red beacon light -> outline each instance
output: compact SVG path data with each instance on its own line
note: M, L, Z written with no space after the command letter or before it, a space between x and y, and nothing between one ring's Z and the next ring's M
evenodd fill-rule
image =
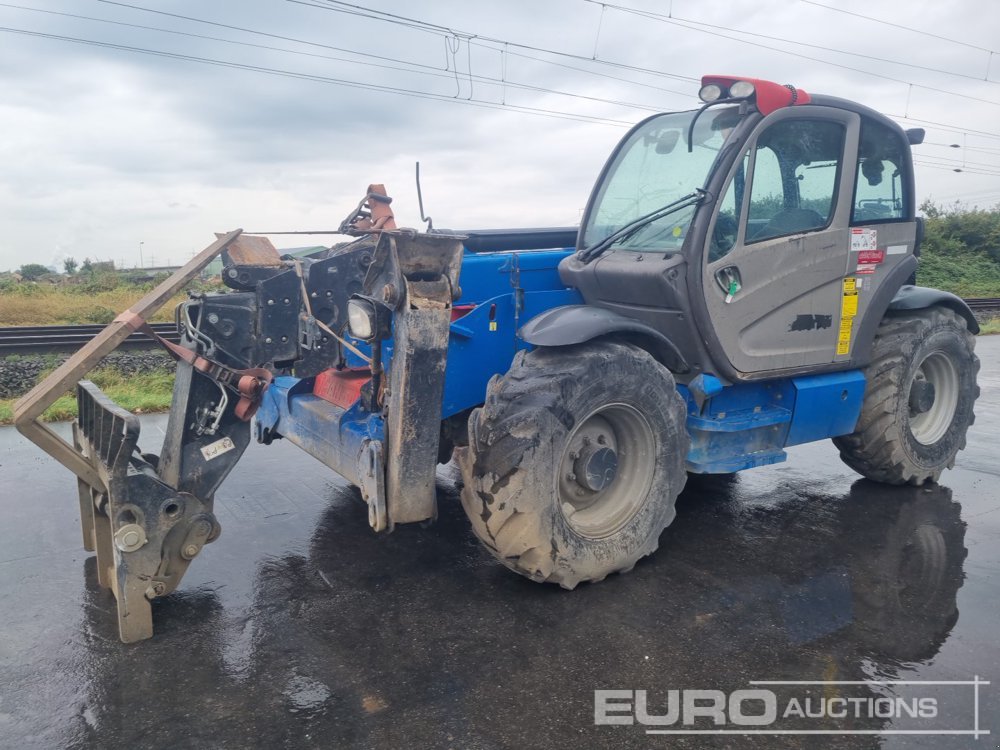
M806 104L812 101L808 93L791 85L784 85L765 80L727 76L707 75L701 79L702 87L698 95L704 102L754 100L759 111L765 116L782 107Z

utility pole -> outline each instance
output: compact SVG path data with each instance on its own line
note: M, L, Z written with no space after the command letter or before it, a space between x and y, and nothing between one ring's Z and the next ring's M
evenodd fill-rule
M140 267L144 267L143 259L142 250L144 242L140 240L139 245L139 253Z

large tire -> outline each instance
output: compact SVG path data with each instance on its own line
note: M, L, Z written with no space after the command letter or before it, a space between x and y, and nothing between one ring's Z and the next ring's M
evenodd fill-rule
M533 580L553 582L571 590L581 581L599 581L610 573L630 570L639 559L655 551L660 533L675 517L674 503L686 480L685 463L689 440L685 428L686 408L670 372L645 351L623 343L605 341L576 346L517 353L508 373L490 380L485 404L469 416L469 446L455 452L465 480L461 498L477 538L507 567ZM575 471L586 472L578 483Z
M891 314L882 321L874 340L872 361L865 370L867 385L861 414L854 433L834 439L844 463L871 480L894 485L919 485L929 480L936 482L944 469L953 467L957 452L965 447L967 430L974 421L974 404L979 394L976 379L980 363L974 352L975 339L962 318L950 309L936 306L903 314Z

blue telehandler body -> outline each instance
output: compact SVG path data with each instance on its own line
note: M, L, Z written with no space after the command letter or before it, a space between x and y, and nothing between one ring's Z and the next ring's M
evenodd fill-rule
M454 459L462 474L462 501L475 534L500 562L522 575L568 588L626 570L655 549L689 473L732 473L785 460L787 447L833 437L844 461L866 477L888 484L935 482L964 446L977 395L976 320L960 298L914 285L922 226L915 214L911 145L921 143L923 131L906 130L864 105L755 79L705 76L698 110L653 116L635 126L610 155L578 228L456 231L398 229L383 186L374 185L337 231L355 238L305 257L282 256L266 237L235 231L222 236L16 404L17 427L78 475L85 547L97 553L101 581L117 596L121 638L130 642L153 634L149 601L174 591L191 560L221 532L212 508L214 493L250 442L289 439L357 487L374 531L436 518L436 468ZM37 419L49 403L134 330L148 330L145 318L219 253L227 294L195 295L176 310L181 345L162 341L178 360L174 399L162 451L153 455L138 450L139 422L86 381L78 382L79 415L70 447Z

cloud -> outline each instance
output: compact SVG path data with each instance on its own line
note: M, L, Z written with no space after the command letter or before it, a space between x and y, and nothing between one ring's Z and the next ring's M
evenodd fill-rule
M208 4L187 0L134 4L308 42L312 45L84 0L60 0L43 8L288 50L300 54L0 7L0 26L313 76L311 80L23 35L0 34L0 198L3 220L0 268L15 267L37 256L138 260L138 242L144 242L144 255L178 262L210 242L214 231L235 227L309 229L334 227L371 182L386 182L403 223L419 225L412 163L422 163L425 206L438 225L456 228L575 224L601 167L624 128L462 103L462 96L546 111L635 122L654 111L694 107L697 83L638 72L641 67L693 78L709 72L733 72L795 83L803 88L857 99L885 111L977 131L995 131L996 107L722 38L728 31L644 19L577 0L515 0L488 6L448 0L424 5L384 0L374 7L480 35L471 44L420 30L291 3L263 2ZM989 57L982 52L799 3L773 1L720 4L675 0L673 16L980 76ZM952 4L914 3L905 22L989 48L1000 10L968 0ZM794 49L800 54L999 102L996 84L745 36L755 44ZM1000 195L996 177L919 167L920 196ZM999 150L998 140L931 128L927 141ZM434 94L437 100L345 87L321 77ZM899 20L891 3L850 6L859 12ZM580 59L488 42L484 37L568 52ZM928 145L928 160L956 158L956 150ZM1000 157L987 151L964 153L979 163L1000 164ZM408 73L396 59L424 66ZM621 66L588 62L594 54ZM660 4L634 2L633 6L663 10ZM644 109L596 100L643 105Z

